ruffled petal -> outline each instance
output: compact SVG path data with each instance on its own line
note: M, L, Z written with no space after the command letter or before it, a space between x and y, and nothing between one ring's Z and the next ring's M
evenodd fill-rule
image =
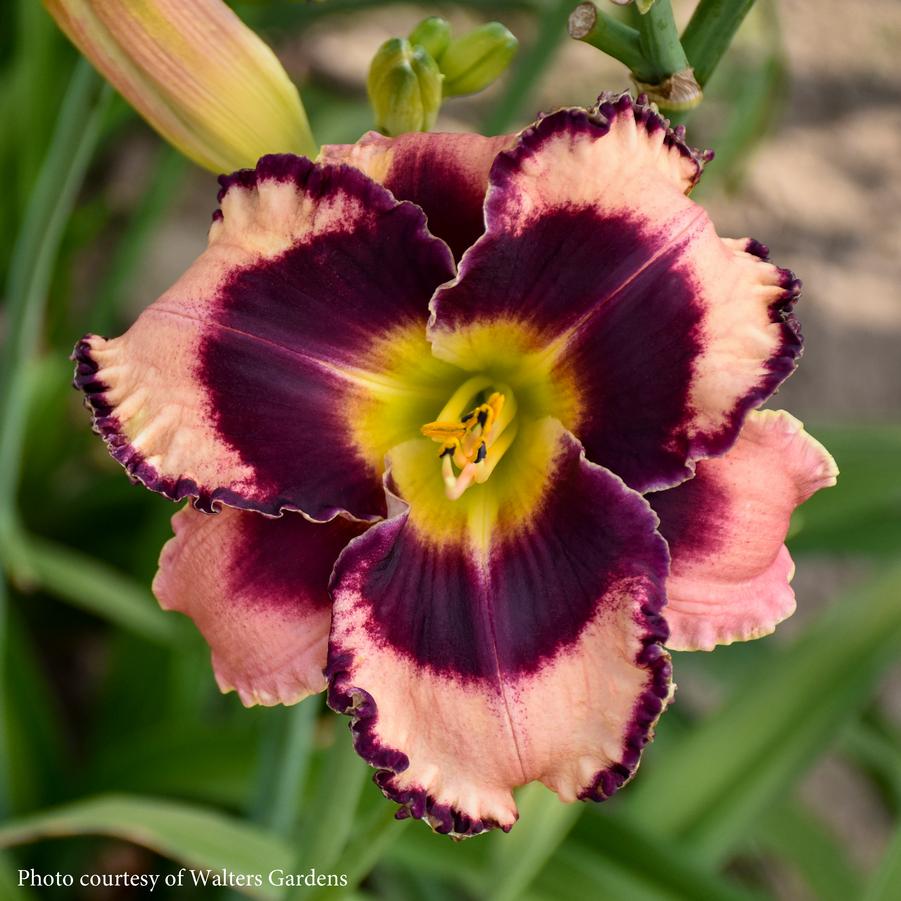
M426 212L430 232L446 241L458 260L484 231L483 205L491 166L498 153L512 145L516 137L511 135L489 137L468 133L412 133L390 138L370 131L354 145L325 145L319 158L331 161L349 163L384 185L399 199L413 201Z
M784 411L751 412L734 447L724 456L699 462L695 478L672 489L647 496L660 518L660 531L669 543L672 557L671 573L667 583L668 603L666 613L671 632L668 647L680 650L711 650L717 645L756 638L771 633L777 624L795 612L795 597L789 584L795 568L784 542L793 510L820 488L835 485L838 469L827 451L803 430L802 423Z
M375 526L341 553L333 577L334 617L329 649L329 704L352 717L357 752L378 769L376 781L386 795L401 805L398 815L425 819L436 831L464 837L495 827L509 829L518 817L511 788L539 779L565 799L604 799L630 778L671 691L669 659L659 644L667 635L660 611L668 557L647 502L613 474L587 461L578 442L554 420L546 420L522 434L537 471L522 471L524 496L497 506L488 481L463 497L477 497L452 529L429 528L433 520L422 508L434 507L442 483L419 484L409 473L411 459L420 451L411 444L391 455L392 490L417 495L396 516ZM538 498L527 497L535 484L545 486Z
M212 517L186 506L171 519L175 535L163 548L153 589L162 607L189 615L211 647L214 673L222 692L236 690L245 706L291 704L324 689L327 640L331 621L331 604L327 587L334 562L345 545L365 529L365 525L342 517L320 525L293 513L276 519L227 508Z
M175 501L192 495L203 510L223 503L270 514L297 508L316 520L327 520L342 511L370 520L385 513L380 478L383 453L401 434L388 435L382 448L364 439L374 411L398 405L409 411L413 435L423 394L429 410L447 390L440 380L448 365L433 360L423 333L431 291L454 272L447 246L427 233L422 212L410 203L398 203L386 190L350 167L316 164L294 156L264 156L255 170L244 170L222 179L221 204L211 228L209 248L174 286L144 312L124 336L111 340L89 335L76 347L76 381L93 408L95 428L103 435L114 457L138 480Z
M705 212L685 196L699 176L703 157L690 150L656 113L626 96L605 100L593 111L568 109L549 115L523 134L515 148L496 157L486 202L487 232L462 259L458 278L435 294L430 335L436 355L464 368L480 372L497 359L497 348L509 348L508 358L521 360L519 369L577 389L571 403L545 411L558 417L582 440L589 458L617 473L639 491L669 487L691 475L693 460L724 452L735 439L746 411L759 405L793 369L802 343L790 310L800 288L793 276L761 258L762 244L719 239Z

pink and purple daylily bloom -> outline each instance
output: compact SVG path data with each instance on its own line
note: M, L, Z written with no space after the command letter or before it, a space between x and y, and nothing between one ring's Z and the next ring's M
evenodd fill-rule
M378 770L376 783L409 814L457 837L514 825L517 813L511 789L538 779L566 799L604 800L631 778L672 691L669 648L703 649L768 633L794 609L792 563L783 543L793 508L837 475L831 458L788 413L757 410L794 369L802 346L793 310L800 284L755 241L719 239L704 211L687 198L706 161L643 102L604 94L595 108L557 110L516 136L414 134L325 148L319 162L281 154L223 179L208 248L184 276L116 340L88 336L76 347L77 383L88 396L96 428L132 477L172 500L194 499L173 518L175 536L163 550L154 589L162 605L190 615L211 645L217 681L248 704L291 703L327 687L331 707L352 717L356 750Z

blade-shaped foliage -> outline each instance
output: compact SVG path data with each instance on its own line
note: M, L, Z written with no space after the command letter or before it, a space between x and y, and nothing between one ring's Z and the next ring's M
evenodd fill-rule
M837 738L841 726L860 708L878 678L901 647L901 566L897 566L839 603L801 637L740 687L714 716L694 730L664 758L654 762L632 788L624 805L634 817L686 842L706 856L717 860L734 848L767 806Z
M289 847L274 834L207 808L139 796L112 795L91 798L16 820L0 828L0 847L10 847L42 839L79 835L105 835L136 843L194 869L267 875L272 870L281 868L287 871L291 856ZM263 878L263 887L252 886L242 889L248 895L261 898L277 898L280 890Z

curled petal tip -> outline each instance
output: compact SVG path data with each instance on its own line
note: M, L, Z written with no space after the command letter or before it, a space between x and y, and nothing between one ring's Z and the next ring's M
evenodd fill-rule
M206 168L219 173L253 165L265 153L286 152L313 156L316 148L298 92L270 48L221 0L197 0L189 4L171 0L145 0L119 5L103 0L44 0L48 10L73 43L159 133L185 155Z

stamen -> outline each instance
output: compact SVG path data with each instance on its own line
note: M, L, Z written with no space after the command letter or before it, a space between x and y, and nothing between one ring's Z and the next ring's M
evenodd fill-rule
M461 417L467 405L477 395L491 386L492 382L484 376L476 376L467 380L456 390L437 417L437 421L463 421ZM475 411L472 411L469 416Z
M463 414L464 405L492 384L485 377L475 377L462 384L442 410L437 420L421 427L422 434L442 444L440 455L446 497L455 501L473 484L482 484L487 480L512 443L518 431L515 420L517 405L513 394L507 385L499 385L486 401Z
M503 456L512 444L518 430L518 424L514 421L495 442L489 449L481 469L475 475L475 481L479 484L486 482Z

